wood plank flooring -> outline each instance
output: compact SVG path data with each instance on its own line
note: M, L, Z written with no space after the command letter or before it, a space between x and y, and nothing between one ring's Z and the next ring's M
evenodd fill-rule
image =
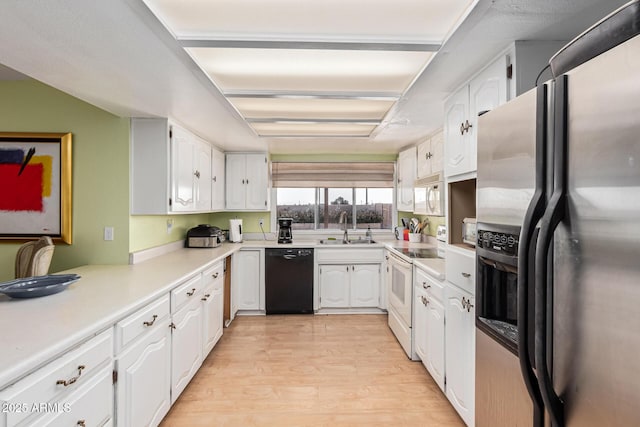
M162 423L162 427L187 426L442 426L465 426L421 363L409 360L388 327L386 315L289 315L275 316L237 317L205 361L202 367L180 397Z

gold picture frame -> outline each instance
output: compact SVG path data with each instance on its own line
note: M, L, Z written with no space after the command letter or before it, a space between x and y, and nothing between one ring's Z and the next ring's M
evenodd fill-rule
M0 132L0 209L0 242L23 242L37 239L43 236L50 236L54 241L68 244L72 244L72 133L4 133Z

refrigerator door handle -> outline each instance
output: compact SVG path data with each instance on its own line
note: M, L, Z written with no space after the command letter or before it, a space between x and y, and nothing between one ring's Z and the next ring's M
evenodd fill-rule
M544 212L546 197L546 172L545 163L547 147L546 131L547 127L547 107L548 89L546 85L537 87L536 102L536 138L535 191L525 215L519 239L517 275L517 301L518 353L521 372L528 392L532 400L533 406L533 427L540 427L544 426L543 408L543 402L539 384L532 366L529 344L529 311L528 290L533 284L528 283L530 261L534 254L531 243L535 237L536 226Z
M553 427L564 427L564 410L563 403L554 390L550 370L548 364L548 326L548 313L553 311L553 282L547 283L549 254L555 230L564 217L566 204L566 185L567 109L567 76L563 75L556 79L554 113L555 117L554 130L554 188L546 210L540 222L540 229L536 246L535 267L535 362L543 400L550 417Z

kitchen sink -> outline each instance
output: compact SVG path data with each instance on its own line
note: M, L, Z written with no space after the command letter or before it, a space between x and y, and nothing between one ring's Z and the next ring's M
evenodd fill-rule
M341 239L323 239L318 242L323 245L336 245L359 244L372 244L377 243L376 241L372 240L360 239L356 239L350 240L347 242L345 242Z

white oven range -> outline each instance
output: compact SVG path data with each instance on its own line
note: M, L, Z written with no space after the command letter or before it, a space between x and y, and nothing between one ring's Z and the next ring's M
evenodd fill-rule
M407 355L411 360L420 360L413 347L412 330L413 276L413 268L412 263L403 259L389 251L388 259L389 277L392 281L388 287L388 324Z

